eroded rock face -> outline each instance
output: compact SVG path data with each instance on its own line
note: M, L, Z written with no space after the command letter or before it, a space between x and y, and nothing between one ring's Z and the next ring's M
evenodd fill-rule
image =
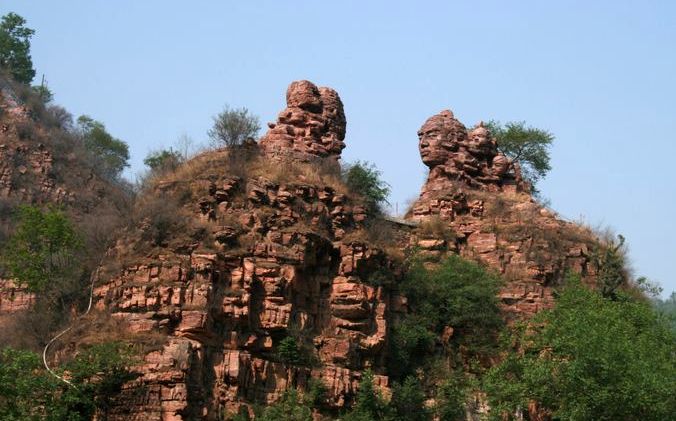
M279 115L276 123L268 123L269 131L260 139L260 146L268 155L290 155L301 159L315 156L339 159L342 150L345 146L344 141L346 129L346 121L343 109L343 105L337 92L331 88L319 87L306 80L292 82L287 90L286 96L287 106Z
M133 235L121 240L111 254L110 264L126 255L138 262L126 267L120 273L101 280L95 291L96 308L107 311L138 335L162 335L158 349L146 355L136 370L141 376L127 386L108 419L171 420L217 419L227 412L234 413L243 405L274 402L286 388L306 388L311 378L323 383L328 391L327 405L342 409L352 401L364 369L371 368L376 374L376 383L385 390L389 382L384 369L388 323L396 312L406 311L401 299L385 287L368 285L370 275L393 266L384 252L360 237L366 210L329 186L297 182L280 184L260 177L246 180L225 175L222 179L189 179L190 188L209 192L194 203L186 204L187 218L209 229L205 240L173 240L151 259L142 259L131 249L138 238ZM280 341L290 335L296 337L306 362L298 364L285 363L277 353ZM290 103L308 103L309 99L291 97ZM172 194L171 186L157 193L167 197Z
M460 181L474 187L492 191L513 190L523 190L525 186L516 166L505 156L498 152L497 144L486 127L481 123L468 132L464 125L456 119L449 109L429 118L418 131L420 153L424 164L431 169L422 193L423 197L437 191L447 190L453 182Z
M421 159L431 170L419 197L406 217L426 225L433 221L452 234L453 242L438 239L443 233L414 238L414 243L428 255L438 257L446 253L460 253L468 258L480 260L502 274L506 281L500 295L508 315L515 317L528 317L553 304L552 287L561 282L565 272L569 270L591 280L595 275L589 256L595 240L590 232L574 224L563 221L537 203L528 192L528 187L521 178L518 166L498 151L496 142L482 123L468 132L463 124L456 119L451 111L446 110L428 119L418 132Z

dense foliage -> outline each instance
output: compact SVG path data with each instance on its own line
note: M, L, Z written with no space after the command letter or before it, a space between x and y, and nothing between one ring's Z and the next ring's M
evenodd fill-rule
M232 108L226 105L224 110L213 118L213 126L207 133L213 144L229 147L241 145L248 139L256 137L260 129L260 125L258 117L250 113L248 109L244 107L240 108Z
M26 284L30 290L36 292L43 291L49 283L58 284L61 279L76 276L78 263L74 257L82 246L82 242L70 221L64 213L57 208L49 208L44 211L37 207L31 206L20 206L18 210L16 230L8 242L3 252L4 262L13 277Z
M420 261L415 261L401 285L402 292L408 297L411 313L393 328L389 367L394 378L402 378L413 373L416 367L425 361L424 356L432 356L437 350L448 356L460 351L459 359L465 360L483 357L491 352L502 323L497 296L500 281L499 277L476 263L452 255L430 270ZM442 349L435 349L436 338L445 335L450 335L447 343L441 344Z
M555 137L548 131L532 127L528 127L525 122L509 122L503 125L499 122L495 121L489 121L487 125L498 145L499 150L511 160L520 164L523 176L534 188L538 181L544 177L551 169L550 162L549 149Z
M123 141L112 136L106 129L103 123L95 120L88 116L84 115L77 118L79 133L87 150L92 154L93 158L97 160L98 168L101 174L111 180L117 179L124 168L129 166L128 160L130 158L128 145Z
M183 161L183 155L177 151L170 148L152 152L144 159L143 163L150 168L151 172L159 174L168 171L174 171Z
M350 190L364 197L367 206L371 212L380 212L383 205L387 203L387 198L390 192L390 188L388 184L381 179L381 172L376 168L374 164L368 162L356 161L357 162L345 165L342 172L343 179Z
M508 354L502 363L490 371L484 384L495 420L524 411L531 405L531 412L537 406L539 414L550 414L556 420L669 420L676 412L676 396L673 383L676 378L676 339L665 320L652 310L649 304L622 296L614 300L607 299L600 293L573 282L558 298L555 308L540 313L530 323L522 325L511 340L519 349Z
M121 344L110 342L91 346L80 353L62 368L68 375L75 387L70 387L52 376L43 368L39 355L31 352L6 348L0 351L0 419L10 421L42 420L59 421L66 420L70 421L91 420L95 413L102 415L104 420L110 398L119 392L121 385L131 378L126 366L129 361L129 355Z
M6 69L17 82L28 84L32 81L36 73L33 67L32 59L30 53L30 41L35 31L25 26L26 22L25 19L18 15L11 12L1 18L0 24L0 68Z

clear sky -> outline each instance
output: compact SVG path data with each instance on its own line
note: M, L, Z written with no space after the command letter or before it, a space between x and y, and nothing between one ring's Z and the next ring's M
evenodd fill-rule
M110 132L131 144L132 173L142 170L142 160L151 149L172 145L183 132L199 142L204 141L212 118L226 104L247 107L267 123L284 107L284 92L290 81L304 79L335 88L343 98L348 125L344 159L375 162L392 188L391 202L403 208L406 201L418 195L425 169L418 156L416 131L427 117L449 107L467 126L487 119L522 120L555 133L557 139L551 152L553 169L540 188L557 212L568 218L612 227L627 238L635 271L663 284L667 296L676 286L676 1L436 1L197 1L99 0L55 1L1 0L0 15L12 11L24 16L36 31L32 51L39 77L44 73L57 101L77 115L86 113L106 124Z

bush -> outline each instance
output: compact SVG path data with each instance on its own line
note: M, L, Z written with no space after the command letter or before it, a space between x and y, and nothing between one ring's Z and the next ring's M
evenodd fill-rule
M256 420L265 421L312 421L312 412L310 406L301 398L296 390L292 389L288 389L283 394L279 401L265 409L261 415L256 417Z
M256 137L260 129L260 125L258 117L249 113L248 109L244 107L237 109L233 109L226 105L223 111L213 118L214 122L213 126L208 132L208 136L214 144L221 144L227 147L242 145L247 139Z
M301 352L297 342L292 336L288 336L281 340L278 346L277 353L278 356L281 361L286 364L293 365L301 363L302 359Z
M421 352L426 349L430 352L432 339L442 335L447 328L452 328L453 332L448 342L450 348L445 351L461 351L464 358L484 357L493 353L495 340L503 324L497 297L501 281L499 277L476 263L464 259L456 255L451 255L433 269L427 269L421 261L414 261L401 284L401 291L408 297L411 313L393 331L393 344L398 344L402 348L393 352L394 357L399 355L399 359L392 361L393 370L401 375L411 374L411 370L423 360ZM409 359L408 355L417 357ZM402 361L407 358L409 362ZM408 368L408 372L402 368Z
M394 384L392 398L390 405L396 415L395 419L415 421L425 421L431 419L431 415L425 405L425 394L418 380L414 376L409 376L400 384Z
M67 371L71 381L77 388L72 388L50 375L42 366L39 355L28 351L22 351L6 348L0 351L0 418L4 420L66 420L91 420L95 413L101 414L103 420L111 398L118 392L124 383L132 378L131 373L125 368L130 358L123 345L118 343L103 343L91 347L83 351L64 367Z
M143 162L154 173L160 174L167 171L174 171L183 161L183 155L177 151L170 148L169 150L162 150L149 153Z
M387 198L390 192L389 185L381 179L381 172L372 164L368 162L357 161L346 165L343 169L342 174L344 182L350 190L362 196L365 200L367 206L370 211L378 213L382 211L381 206L388 203Z
M375 387L373 374L370 370L366 370L363 374L359 387L353 408L341 418L344 421L361 421L392 420L393 416L392 411Z
M128 144L114 137L106 131L104 124L98 121L94 120L90 116L82 115L77 120L80 135L86 148L98 162L97 168L102 175L110 180L114 180L118 179L123 169L128 166L129 154Z
M48 283L56 284L61 279L74 276L77 270L76 253L80 250L82 245L81 240L67 216L60 210L56 208L50 208L45 211L33 206L20 206L18 211L17 224L16 230L10 239L4 252L4 261L13 277L22 283L26 284L31 291L36 292L43 291Z
M607 300L601 293L589 289L570 279L568 288L562 291L553 309L541 312L528 324L521 325L508 341L518 347L501 364L490 370L484 381L493 419L505 419L520 408L538 408L539 415L546 414L552 419L572 420L670 420L676 412L676 398L672 383L676 375L676 361L674 357L676 339L667 322L656 314L648 304L618 296L623 299Z

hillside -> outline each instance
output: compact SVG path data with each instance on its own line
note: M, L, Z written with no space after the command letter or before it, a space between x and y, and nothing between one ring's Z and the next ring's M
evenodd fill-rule
M110 237L115 229L121 224L130 203L131 198L128 188L117 182L106 178L99 173L96 160L84 147L70 126L72 119L61 107L46 106L29 88L14 82L6 76L0 76L0 242L4 245L14 232L16 225L16 214L20 206L54 207L63 210L72 220L83 237L86 253L81 257L84 271L93 269L109 245ZM22 338L16 338L18 326L28 323L23 312L35 304L36 298L25 286L8 279L6 268L2 268L0 283L0 324L5 326L1 340L4 344L22 342L32 347L39 347L49 333L35 327L35 332L28 333ZM80 298L85 298L87 282L85 278L82 283L71 286L77 290L82 290L67 300L69 305L78 306ZM50 309L47 313L56 312L39 322L60 324L61 314L45 302Z
M482 126L469 132L447 112L429 119L419 134L425 161L427 144L439 140L441 151L457 151L432 161L430 177L408 217L414 224L394 223L368 213L359 195L349 191L340 179L337 162L344 146L345 122L341 101L335 91L303 81L292 83L287 92L287 107L258 144L202 153L174 172L155 179L137 202L138 225L129 229L108 254L94 295L100 317L110 317L120 323L116 328L136 334L137 341L152 341L152 348L134 370L140 377L125 386L117 406L109 413L110 419L218 419L224 413L238 413L242 404L273 403L290 387L308 390L312 379L320 380L327 389L326 406L328 411L342 409L353 400L365 369L373 370L377 387L388 391L388 345L393 324L407 312L407 300L396 288L405 266L405 257L415 249L434 262L456 252L489 265L507 278L499 296L509 318L531 315L552 303L552 288L561 284L566 267L592 280L594 275L587 256L595 240L587 230L559 220L531 198L524 183L511 168L497 168L496 152ZM290 365L279 351L286 338L293 338L302 359ZM468 168L475 159L481 169L492 171L490 178ZM464 167L453 164L461 157Z

